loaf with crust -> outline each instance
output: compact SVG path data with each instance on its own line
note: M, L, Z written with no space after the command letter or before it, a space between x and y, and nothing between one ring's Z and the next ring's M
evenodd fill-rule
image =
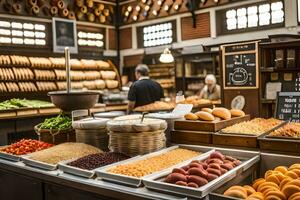
M225 108L219 107L215 108L214 107L212 114L217 117L219 117L226 120L231 119L231 114L229 110Z
M194 114L197 115L200 120L208 121L212 121L215 120L215 117L211 114L207 112L203 111L200 111Z

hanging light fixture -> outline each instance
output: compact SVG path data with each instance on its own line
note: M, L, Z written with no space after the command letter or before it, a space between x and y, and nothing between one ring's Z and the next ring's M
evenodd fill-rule
M168 49L170 48L165 48L163 52L160 56L159 61L163 63L170 63L174 62L174 58L170 50Z

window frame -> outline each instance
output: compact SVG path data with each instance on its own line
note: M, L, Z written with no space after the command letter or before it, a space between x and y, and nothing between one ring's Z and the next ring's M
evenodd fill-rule
M144 26L138 26L137 29L137 40L138 48L153 48L163 46L170 45L175 42L177 42L177 31L176 20L172 20L170 21L166 21L158 23L146 25ZM145 45L144 47L144 37L143 28L147 27L152 26L163 24L165 24L166 23L171 23L172 25L172 29L171 27L172 33L172 42L168 44L164 44L160 45L146 47Z
M283 27L285 26L286 14L285 12L284 15L284 21L280 23L273 24L271 23L272 17L270 20L270 24L261 26L243 28L239 29L237 28L233 30L228 30L227 27L226 16L226 12L232 9L236 10L242 8L246 8L253 6L259 6L268 3L270 4L278 1L267 0L269 1L265 1L257 3L248 4L241 6L233 7L220 10L216 11L216 16L217 16L216 20L216 24L218 24L217 29L217 35L225 35L241 33L257 31L262 30L278 28ZM279 0L283 3L283 11L285 11L285 5L283 0ZM258 25L259 23L259 12L258 14Z

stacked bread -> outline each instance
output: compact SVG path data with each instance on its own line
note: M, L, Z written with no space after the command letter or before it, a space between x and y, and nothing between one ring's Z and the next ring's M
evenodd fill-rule
M11 60L11 64L17 66L15 65L24 66L30 66L30 62L28 58L25 56L21 56L14 55L10 56Z
M80 61L81 63L83 68L86 69L97 69L97 65L96 61L92 60L82 59Z
M57 58L49 57L50 62L52 63L52 67L57 68L65 68L65 58L61 57L63 58Z
M233 117L240 117L245 116L245 113L241 110L233 109L229 110L225 108L221 107L218 107L213 109L209 108L202 108L201 111L194 113L190 113L185 115L185 119L188 120L194 120L209 121L213 121L228 120L232 118Z
M237 186L233 186L224 192L225 196L233 197L241 199L252 200L298 200L300 196L300 164L297 163L292 165L288 168L284 166L278 166L273 170L269 170L265 173L264 178L260 178L254 181L252 185Z
M102 79L107 80L114 80L115 79L117 74L115 73L117 72L111 71L102 71L100 72L101 74Z
M50 60L50 59L42 57L29 57L29 60L31 64L32 69L33 68L50 68L52 65L51 61Z
M18 84L20 91L25 92L33 92L37 91L37 89L34 83L30 82L18 82Z
M109 63L101 60L96 60L95 63L96 61L97 68L101 70L104 69L110 69L111 67Z
M39 70L35 69L34 72L36 79L37 80L55 80L56 78L55 72L52 70Z
M7 91L10 92L18 92L19 91L19 87L18 87L17 83L13 82L7 82L6 85Z
M10 65L11 63L10 57L7 55L0 55L0 65Z
M6 87L5 83L0 83L0 92L7 92L8 91Z
M11 68L0 68L0 79L3 80L14 80L15 78L14 74Z
M12 68L15 76L16 81L17 80L33 80L34 78L34 73L28 68L14 68L16 67Z
M56 90L57 88L56 84L53 82L36 82L37 87L39 91L49 91Z

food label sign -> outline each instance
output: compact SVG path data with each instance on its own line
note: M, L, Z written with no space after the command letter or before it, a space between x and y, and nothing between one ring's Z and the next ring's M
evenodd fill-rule
M251 42L247 43L241 43L229 45L222 46L223 71L223 81L224 89L254 89L258 88L258 56L257 54L258 42Z
M277 96L276 109L276 118L282 120L290 120L294 122L300 122L300 92L279 92Z

